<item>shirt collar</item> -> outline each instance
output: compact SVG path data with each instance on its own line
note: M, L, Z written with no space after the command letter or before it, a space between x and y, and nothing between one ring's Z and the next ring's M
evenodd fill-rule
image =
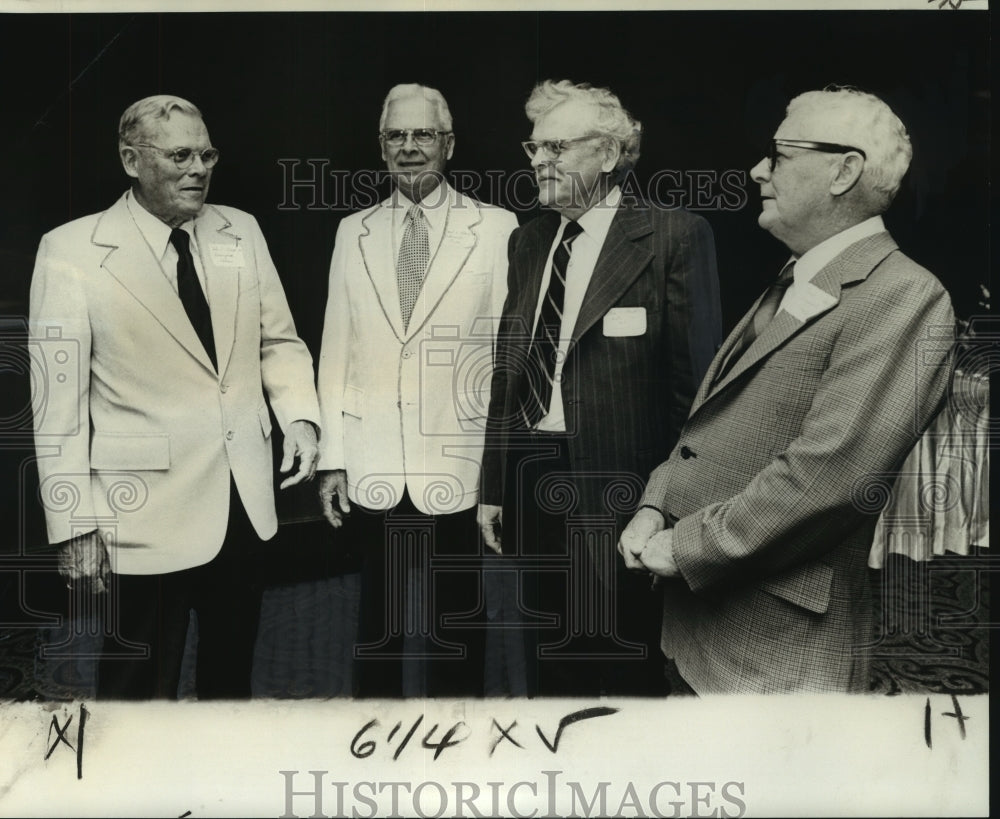
M434 230L442 224L446 218L452 197L452 190L446 182L442 182L421 201L418 205L423 212L430 230ZM389 199L389 206L397 212L396 218L402 219L414 203L396 187Z
M797 259L793 256L791 260L795 261L794 280L801 281L809 282L824 267L848 247L858 241L886 230L882 217L876 215L849 228L821 242Z
M156 255L158 259L162 259L169 243L172 228L146 209L134 196L130 189L127 194L126 205L140 231ZM194 241L193 220L189 220L179 227L189 234L193 247Z
M622 196L621 188L616 184L600 201L596 203L577 220L584 233L599 245L603 245L611 224L617 212ZM569 221L566 217L562 217L561 223L563 228Z

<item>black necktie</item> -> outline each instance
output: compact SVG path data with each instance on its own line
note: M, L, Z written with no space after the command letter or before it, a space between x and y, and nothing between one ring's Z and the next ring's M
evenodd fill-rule
M746 325L740 339L733 347L727 359L716 375L715 381L721 381L732 367L749 348L774 317L788 288L794 280L794 262L789 262L782 270L778 277L767 290L752 318Z
M178 253L177 272L177 286L179 297L194 328L213 365L217 370L217 366L210 312L202 287L198 279L189 245L189 235L183 230L176 228L171 231L170 241Z
M583 229L576 221L568 221L553 258L549 283L533 336L528 356L526 378L522 380L521 407L528 427L532 428L547 414L552 395L564 303L566 278L572 242Z

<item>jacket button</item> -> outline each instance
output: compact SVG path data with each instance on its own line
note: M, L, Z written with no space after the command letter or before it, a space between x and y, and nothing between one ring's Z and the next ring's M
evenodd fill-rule
M228 440L232 440L234 436L234 431L230 430L226 432L226 439Z
M407 359L408 359L412 356L412 352L409 350L403 350L402 354L402 358Z
M226 384L221 384L220 386L220 390L222 393L226 393L230 387Z
M683 459L689 459L697 456L698 455L685 445L681 447L680 454Z

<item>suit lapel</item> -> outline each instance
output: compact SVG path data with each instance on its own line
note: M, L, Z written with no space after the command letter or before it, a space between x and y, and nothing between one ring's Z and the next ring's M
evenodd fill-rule
M744 372L756 365L820 317L839 305L844 285L865 279L887 255L897 249L897 245L886 231L852 244L820 270L805 287L795 286L800 292L789 310L781 309L719 383L713 383L716 374L753 315L763 296L759 298L730 335L710 367L692 405L691 415L707 401L715 397Z
M548 211L539 217L540 222L535 242L526 241L520 244L517 268L526 271L525 279L517 294L519 298L517 315L521 317L525 324L524 331L524 345L529 346L532 334L535 314L539 303L541 287L548 255L560 224L560 217L554 211Z
M226 372L234 344L240 277L245 274L246 259L239 249L242 238L231 231L231 222L214 207L206 206L195 223L195 234L207 285L210 310L220 376ZM224 266L216 264L216 258L233 260ZM222 253L213 252L213 246L221 246Z
M102 265L176 340L206 367L214 372L212 365L177 294L170 285L161 268L160 264L128 211L125 195L100 217L92 235L92 244L109 249Z
M443 234L437 249L433 249L427 272L412 311L406 334L407 338L412 337L421 330L459 274L478 243L478 228L483 219L481 209L466 196L459 207L455 193L449 187L448 192L449 200Z
M650 234L652 229L648 214L644 209L621 206L613 219L599 255L571 337L570 351L585 333L612 307L653 258L652 251L638 243L640 239Z
M391 200L385 200L362 219L362 231L358 239L361 256L381 309L395 336L402 342L404 335L399 299L395 260L393 256L392 223L392 209L389 205Z

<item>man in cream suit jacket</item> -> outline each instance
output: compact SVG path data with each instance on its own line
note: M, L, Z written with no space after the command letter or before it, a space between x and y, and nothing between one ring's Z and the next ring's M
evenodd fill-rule
M63 225L42 238L32 282L30 308L33 333L51 353L47 371L32 372L40 399L35 415L38 464L50 543L59 544L60 571L77 593L102 592L109 580L105 649L99 669L98 696L120 698L176 697L190 608L198 615L198 697L247 697L261 591L253 581L253 555L277 530L268 398L285 435L282 472L291 472L296 456L300 464L281 487L312 478L315 469L319 415L309 351L297 336L282 287L255 219L242 211L204 203L217 156L198 108L181 98L160 95L139 100L121 118L119 153L133 187L108 210Z
M361 632L355 651L358 695L477 695L483 690L482 632L470 618L480 607L478 568L479 541L475 518L492 364L494 332L506 293L506 241L517 223L513 214L458 194L440 176L454 149L451 114L439 91L417 85L398 85L388 92L380 124L381 153L395 184L390 199L341 221L336 237L319 368L319 394L325 433L321 443L320 497L327 519L363 550ZM415 611L416 620L403 624L403 610ZM414 632L416 639L402 640L402 631Z
M662 651L675 661L682 683L699 694L868 690L873 617L866 563L877 518L900 465L940 405L948 383L954 320L949 297L935 277L900 252L881 220L907 169L912 151L905 127L882 100L853 89L831 89L803 94L792 101L765 158L750 171L764 198L759 222L794 254L785 271L734 330L710 366L673 453L652 473L640 507L618 544L628 566L665 578Z

